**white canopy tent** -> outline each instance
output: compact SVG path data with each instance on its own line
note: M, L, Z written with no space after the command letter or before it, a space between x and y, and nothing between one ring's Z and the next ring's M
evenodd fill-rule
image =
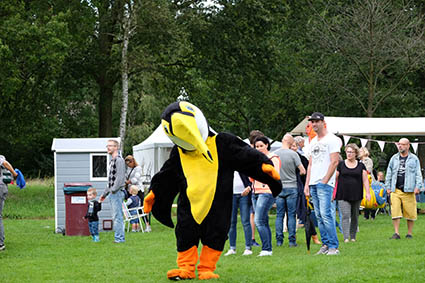
M133 146L133 155L138 163L142 166L144 174L152 176L160 170L162 166L169 157L171 150L174 145L171 141L166 135L161 125L159 125L153 133L145 140L141 143L137 145ZM271 146L271 151L274 151L282 147L281 141L274 141ZM244 141L249 145L249 140L245 139ZM211 128L209 129L215 133L215 131ZM272 140L269 138L270 142Z
M166 135L161 125L159 125L153 133L145 140L141 143L137 145L133 146L133 155L138 163L142 166L144 174L152 176L160 170L162 166L169 157L171 150L174 145L171 141Z
M379 136L418 136L425 135L425 117L405 118L373 118L351 117L325 117L325 121L329 132L340 135L345 135L364 136L368 135ZM308 123L308 115L291 131L292 134L297 135L306 134L306 127Z

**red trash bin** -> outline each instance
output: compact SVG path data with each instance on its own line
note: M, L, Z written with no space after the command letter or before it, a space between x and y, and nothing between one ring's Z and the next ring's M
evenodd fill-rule
M88 220L83 218L87 212L88 204L86 194L87 194L87 190L91 187L91 183L64 183L65 205L65 234L69 236L89 236L90 234L88 226Z

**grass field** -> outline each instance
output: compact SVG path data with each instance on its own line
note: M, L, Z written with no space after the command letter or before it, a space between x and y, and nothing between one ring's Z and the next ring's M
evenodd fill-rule
M127 233L125 244L113 244L113 233L100 233L101 242L93 243L89 237L70 237L54 234L53 203L53 190L51 186L32 185L21 191L10 186L10 196L6 201L5 214L12 216L4 220L7 250L0 252L0 282L163 282L168 282L166 275L167 270L175 267L176 253L174 231L154 221L152 225L153 233ZM298 248L289 248L286 243L281 247L276 247L273 239L273 257L257 258L260 248L253 248L254 255L246 257L242 256L244 239L240 224L238 229L237 255L226 257L222 256L217 265L217 272L222 277L215 282L422 282L425 277L424 257L425 251L425 215L420 215L414 230L414 239L405 240L406 226L404 221L401 229L402 239L397 241L388 239L393 233L390 217L379 215L375 221L360 219L360 230L357 243L340 244L340 256L313 256L320 246L312 245L312 255L306 253L304 229L297 230ZM274 223L275 218L273 214L269 222ZM38 213L31 213L34 208ZM340 233L338 239L343 240Z

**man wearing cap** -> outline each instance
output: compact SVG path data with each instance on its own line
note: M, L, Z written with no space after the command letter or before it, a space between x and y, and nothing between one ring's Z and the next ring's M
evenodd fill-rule
M385 183L387 192L391 197L391 210L392 220L395 232L390 239L400 239L399 228L400 220L403 216L407 221L408 231L406 237L407 239L412 238L412 231L414 224L414 222L417 218L417 210L415 194L419 194L419 190L423 188L421 169L419 160L417 156L409 152L410 142L406 137L399 140L397 145L399 152L392 157L388 165Z
M333 134L328 132L325 125L325 118L323 114L315 111L308 120L312 122L312 127L317 134L311 141L309 149L309 163L304 191L306 196L311 196L314 206L323 245L316 254L339 255L338 245L339 247L335 223L335 207L332 203L332 196L335 183L336 168L339 161L339 154L342 143L340 139Z

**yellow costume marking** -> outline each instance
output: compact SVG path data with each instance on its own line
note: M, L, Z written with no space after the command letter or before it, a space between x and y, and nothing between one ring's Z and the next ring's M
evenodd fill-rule
M186 151L185 153L179 148L178 148L184 175L185 175L187 182L187 195L191 205L191 213L197 223L200 224L207 215L211 207L215 195L218 172L218 162L216 142L216 136L207 138L206 144L212 156L213 162L209 162L198 150L192 151Z

